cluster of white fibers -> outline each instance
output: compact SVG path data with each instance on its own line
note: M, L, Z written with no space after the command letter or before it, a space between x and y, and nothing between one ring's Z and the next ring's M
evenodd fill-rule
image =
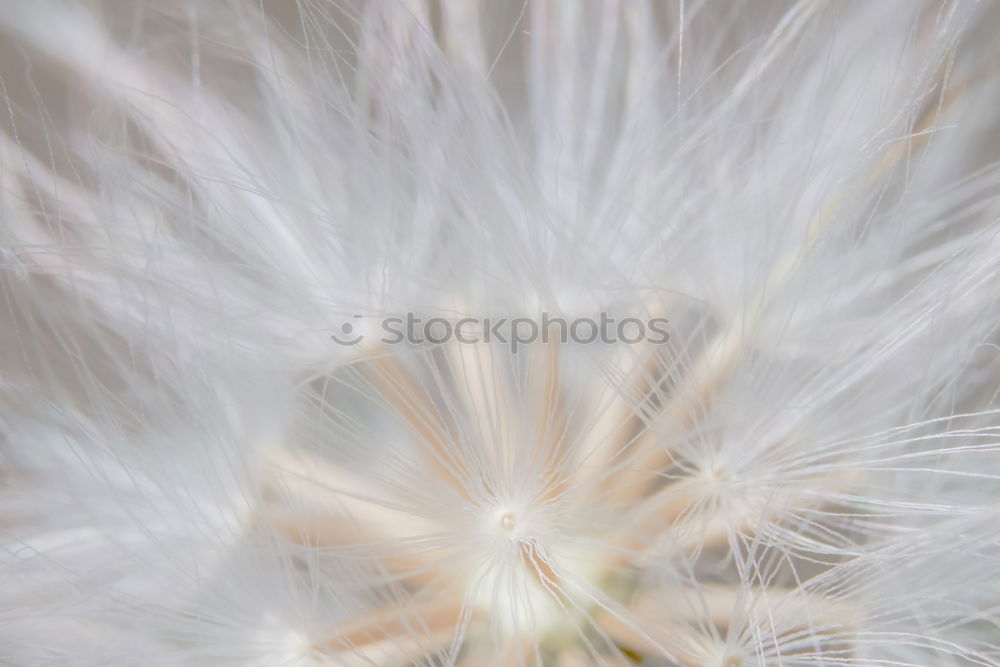
M525 666L839 667L1000 665L1000 118L1000 4L959 0L0 0L0 666ZM447 318L665 318L669 341L562 341L558 322L517 350L501 342L380 342L380 318L408 313ZM330 336L362 335L352 346Z

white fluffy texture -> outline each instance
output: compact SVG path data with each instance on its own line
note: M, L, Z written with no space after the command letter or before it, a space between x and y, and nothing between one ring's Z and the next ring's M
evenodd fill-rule
M0 151L0 665L161 666L627 664L744 667L751 665L1000 665L1000 148L997 7L973 2L844 2L371 0L96 2L0 0L0 82L6 102ZM661 349L610 346L531 347L519 356L500 346L338 347L328 336L353 314L537 315L541 311L579 318L603 311L671 319L671 341ZM455 599L463 611L442 626L425 605Z

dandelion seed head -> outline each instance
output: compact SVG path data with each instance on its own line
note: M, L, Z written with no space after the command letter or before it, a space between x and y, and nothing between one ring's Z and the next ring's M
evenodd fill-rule
M521 2L447 0L255 2L0 2L0 310L0 660L19 665L254 667L292 665L774 667L997 664L1000 554L997 347L1000 324L1000 180L991 109L1000 95L992 30L1000 16L989 4L947 0L828 3L809 0ZM454 322L516 317L546 333L544 314L593 325L606 316L669 323L666 340L586 341L560 336L526 342L380 341L386 320L412 314Z

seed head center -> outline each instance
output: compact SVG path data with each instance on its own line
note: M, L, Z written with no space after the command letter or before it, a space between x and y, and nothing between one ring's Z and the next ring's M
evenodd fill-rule
M517 518L512 512L507 512L500 517L499 522L500 527L507 533L512 533L517 527Z

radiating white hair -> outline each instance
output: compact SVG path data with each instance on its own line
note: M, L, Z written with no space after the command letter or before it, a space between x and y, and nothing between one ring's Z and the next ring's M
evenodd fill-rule
M0 0L0 487L0 664L96 666L465 665L895 666L1000 665L1000 86L1000 6L969 1L671 0ZM667 343L533 341L518 352L499 342L387 343L374 339L382 318L407 313L455 319L626 316L669 320ZM360 344L338 345L337 331L358 332Z

